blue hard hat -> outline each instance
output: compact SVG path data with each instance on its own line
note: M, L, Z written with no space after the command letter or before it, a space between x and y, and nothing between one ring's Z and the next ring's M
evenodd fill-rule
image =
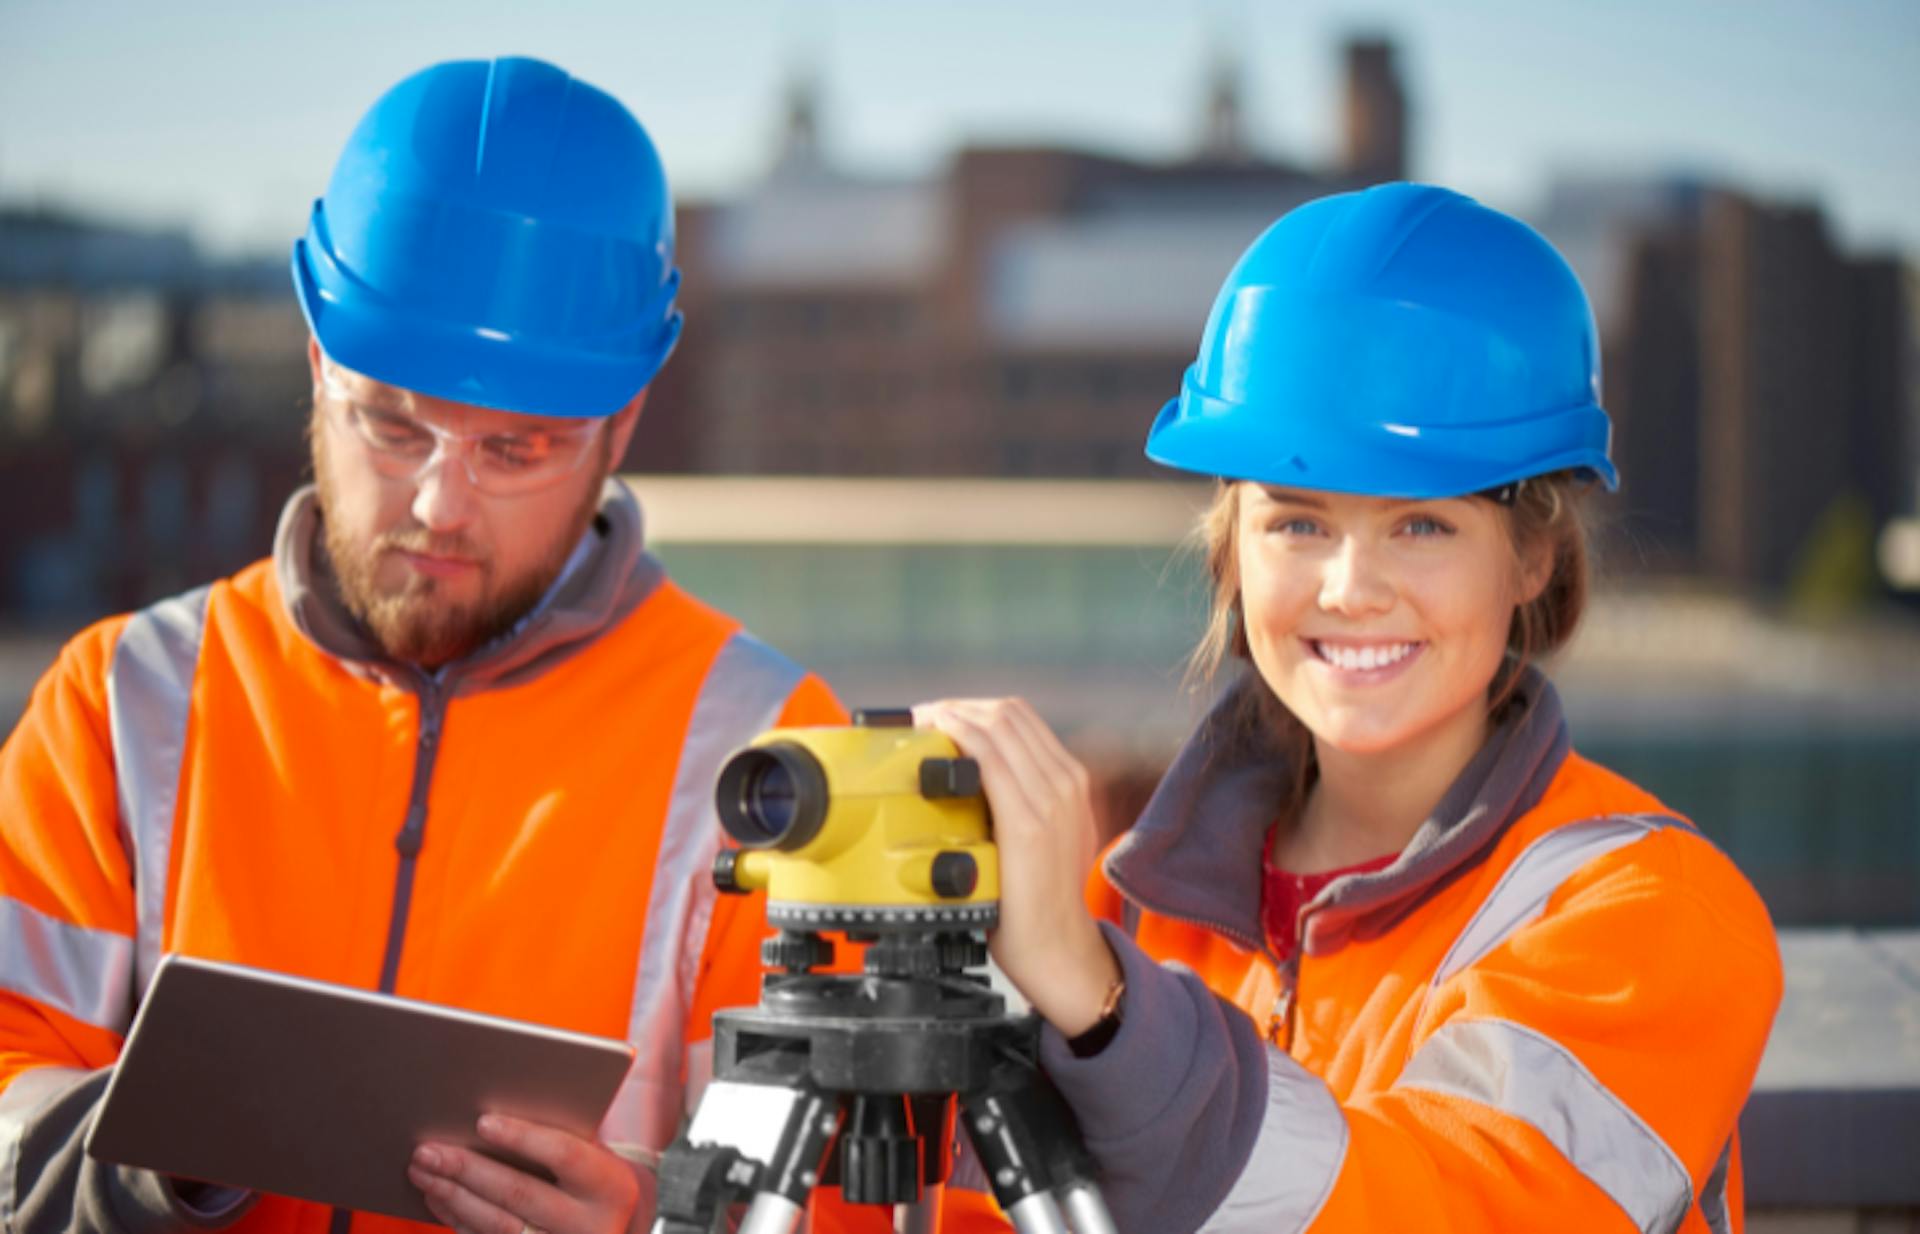
M680 335L671 201L660 159L641 124L613 97L538 59L440 63L406 78L375 102L349 138L304 237L293 244L292 275L307 322L329 358L380 381L446 399L508 411L552 416L601 417L620 410L655 376Z
M1610 422L1600 403L1600 351L1591 307L1572 269L1543 237L1519 221L1443 188L1398 183L1317 199L1286 214L1256 239L1228 276L1212 308L1196 361L1150 431L1145 452L1153 460L1182 470L1295 487L1391 497L1440 498L1486 491L1531 476L1572 468L1618 486L1609 454Z

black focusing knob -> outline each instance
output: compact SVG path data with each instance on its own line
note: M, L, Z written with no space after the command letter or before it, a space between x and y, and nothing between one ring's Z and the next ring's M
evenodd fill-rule
M979 873L977 863L971 854L958 851L943 851L936 855L931 863L930 882L935 893L946 899L959 899L971 895L977 886Z
M911 708L861 708L854 711L852 717L853 727L874 728L914 727L913 714Z
M721 850L715 857L712 869L712 880L715 886L720 892L732 894L746 894L745 889L739 885L736 875L736 868L739 855L739 850L727 848Z
M920 768L920 789L922 796L928 799L959 798L978 796L981 792L979 765L970 757L948 758L930 758L922 761Z

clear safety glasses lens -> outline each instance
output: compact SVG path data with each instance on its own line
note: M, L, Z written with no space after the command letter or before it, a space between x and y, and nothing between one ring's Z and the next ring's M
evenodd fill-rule
M507 432L461 434L427 422L369 392L354 391L330 381L320 387L334 417L362 446L377 471L394 478L416 478L449 457L459 459L475 489L493 496L519 496L557 484L576 471L590 453L601 423L572 424Z

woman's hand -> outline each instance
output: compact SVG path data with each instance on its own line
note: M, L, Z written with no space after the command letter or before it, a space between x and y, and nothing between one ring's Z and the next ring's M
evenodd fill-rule
M998 966L1041 1015L1067 1038L1078 1036L1094 1025L1120 969L1084 902L1085 882L1097 853L1097 832L1091 803L1089 775L1024 699L944 699L914 707L915 723L940 730L980 766L1000 867L999 925L990 938L990 951Z
M547 1168L557 1180L552 1184L469 1149L445 1143L426 1143L415 1149L408 1175L437 1219L463 1234L525 1234L528 1230L556 1234L625 1234L637 1217L650 1222L652 1213L638 1213L641 1185L633 1167L601 1143L559 1129L503 1115L488 1114L478 1121L478 1133L487 1143Z

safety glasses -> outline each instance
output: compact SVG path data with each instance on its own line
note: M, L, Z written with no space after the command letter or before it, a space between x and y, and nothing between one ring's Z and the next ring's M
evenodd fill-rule
M474 489L491 496L510 497L525 495L555 485L579 470L605 421L546 424L510 432L459 433L421 418L413 410L413 396L407 391L344 372L325 363L319 393L330 417L360 445L374 468L384 476L416 480L448 459L458 459Z

